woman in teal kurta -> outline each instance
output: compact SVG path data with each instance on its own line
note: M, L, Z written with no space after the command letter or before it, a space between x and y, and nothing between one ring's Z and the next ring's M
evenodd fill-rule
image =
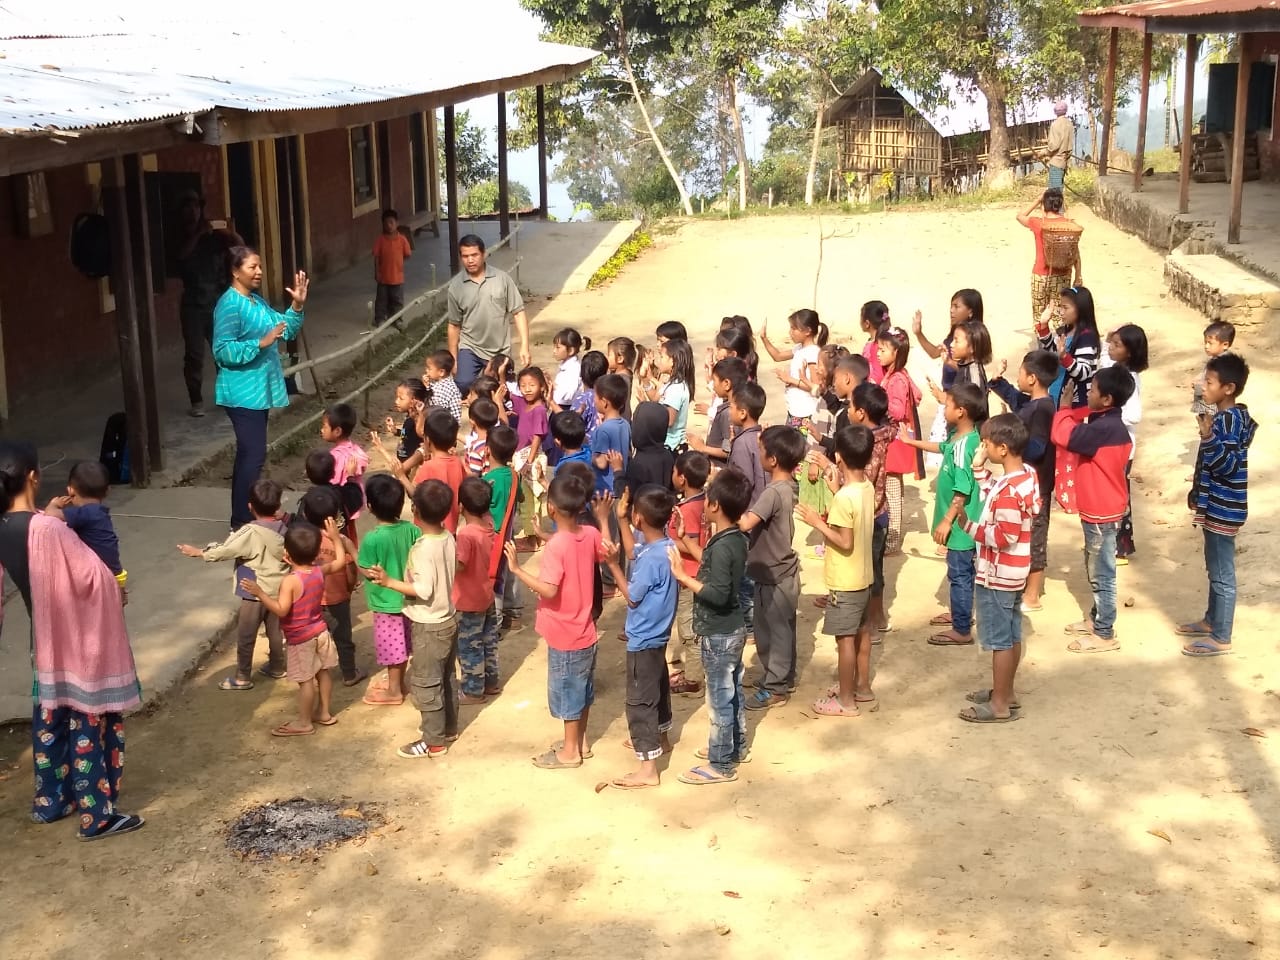
M216 403L225 409L235 433L236 445L231 494L231 527L232 531L253 520L248 504L252 485L260 476L266 460L268 415L271 408L287 407L289 403L277 341L294 339L302 326L309 281L305 271L297 271L293 287L285 289L292 299L291 307L283 314L272 309L259 293L263 272L260 256L250 248L241 246L230 249L232 283L219 299L214 312L212 351L217 368Z

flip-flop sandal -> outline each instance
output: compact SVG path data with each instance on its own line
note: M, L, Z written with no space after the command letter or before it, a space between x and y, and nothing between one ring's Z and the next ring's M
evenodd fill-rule
M609 786L616 789L625 790L636 790L660 786L656 783L644 783L627 781L621 778L613 779L608 782Z
M867 698L860 698L855 695L855 702L861 712L877 712L879 708L878 698L873 697ZM827 698L833 698L838 700L839 694L839 684L833 684L826 691L824 696Z
M335 717L331 717L326 720L323 720L313 717L312 722L316 725L327 727L335 726L338 722L338 718Z
M390 698L384 699L372 697L368 693L362 698L362 702L368 705L379 706L397 706L403 704L404 700L403 697L399 698Z
M575 762L566 763L560 760L555 750L549 750L542 755L532 758L533 765L541 769L569 769L581 767L583 762L581 758Z
M976 704L960 711L958 717L965 721L975 723L1003 723L1012 722L1020 719L1020 713L1012 710L1008 716L1002 717L996 715L989 704Z
M710 767L698 766L678 775L677 779L682 783L694 785L707 785L732 782L738 779L737 773L724 774Z
M552 753L558 753L563 747L563 740L555 742L551 745L550 749ZM582 751L580 755L584 760L593 758L594 754L591 748L589 747Z
M851 711L847 708L835 697L828 696L815 701L812 707L815 713L824 716L852 718L861 717L861 711L855 706Z
M1229 655L1233 652L1231 647L1216 646L1206 641L1196 641L1181 649L1181 653L1185 656L1196 658L1205 658Z
M929 620L929 625L944 626L950 626L953 622L952 616L948 611L934 616Z
M1102 638L1091 635L1088 637L1082 637L1071 641L1067 646L1068 652L1077 653L1088 653L1117 651L1121 648L1117 638Z
M1043 604L1034 605L1024 604L1020 607L1022 612L1041 612L1044 608Z
M107 827L93 834L79 834L79 840L87 842L136 831L145 825L145 819L138 815L118 814Z
M887 618L886 623L883 627L878 630L881 634L890 632L894 629L892 620Z
M972 637L965 639L955 639L951 634L944 632L940 632L929 637L927 641L930 645L945 646L960 646L971 645L975 642Z
M1085 619L1068 625L1064 629L1064 633L1068 635L1081 635L1088 636L1093 634L1093 623L1090 619Z
M272 736L284 738L289 737L306 736L314 734L315 730L314 726L309 729L301 730L293 727L288 724L285 724L272 729L270 732Z
M990 703L993 691L989 689L972 691L966 695L966 700L975 704L986 704ZM1020 703L1016 701L1010 703L1010 710L1021 710Z
M1211 636L1212 632L1211 628L1205 627L1202 621L1178 625L1174 629L1175 634L1182 636L1191 636L1196 637L1207 636Z
M368 673L362 670L358 670L356 675L351 679L344 678L342 682L344 686L349 687L357 685L368 678Z
M272 672L265 667L261 667L257 672L262 676L276 681L284 679L287 674L286 670L278 673Z
M233 691L242 692L254 689L254 683L250 680L240 680L233 676L229 676L221 681L218 685L218 689L225 691Z

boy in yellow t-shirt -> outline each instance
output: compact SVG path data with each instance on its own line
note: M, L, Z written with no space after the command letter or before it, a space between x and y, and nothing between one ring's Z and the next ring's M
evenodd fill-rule
M829 595L822 633L837 637L839 682L813 705L819 715L857 718L863 709L873 712L879 707L871 688L870 658L872 636L866 615L873 581L872 550L876 491L865 475L876 442L870 428L854 424L840 429L835 437L836 461L827 482L832 483L837 473L844 480L831 503L825 522L813 508L803 504L797 507L801 520L821 532L826 542L824 576Z

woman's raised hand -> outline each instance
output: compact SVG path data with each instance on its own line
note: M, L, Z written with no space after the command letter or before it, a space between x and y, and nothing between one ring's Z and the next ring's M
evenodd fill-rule
M295 273L294 284L292 288L286 288L286 292L292 297L294 310L300 312L303 308L307 298L309 283L309 279L305 271L300 270Z

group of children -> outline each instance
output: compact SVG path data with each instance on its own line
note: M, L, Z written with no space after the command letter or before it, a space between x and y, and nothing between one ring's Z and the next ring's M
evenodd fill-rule
M901 552L903 477L923 477L925 452L938 459L932 537L946 557L949 607L933 618L932 645L981 645L992 654L992 686L969 693L962 720L1006 723L1022 715L1015 688L1023 612L1042 610L1051 503L1079 514L1093 602L1087 617L1066 627L1072 653L1117 650L1115 568L1135 553L1129 485L1148 347L1142 328L1126 323L1101 338L1089 289L1074 285L1044 312L1015 379L987 375L993 352L978 290L956 292L948 335L933 345L915 315L914 338L943 368L928 385L940 402L940 421L925 440L917 411L924 394L906 371L911 340L880 300L865 303L860 315L867 342L857 351L834 344L814 310L799 310L789 318L790 348L759 336L786 388L786 421L767 427L752 326L743 316L726 317L699 375L684 326L664 322L651 352L623 336L598 352L572 328L555 334L556 376L496 356L465 398L470 432L461 437L462 404L447 350L427 356L423 375L397 387L394 452L372 433L387 470L370 473L354 408L340 403L325 410L319 436L330 445L305 458L310 488L287 510L279 483L263 478L252 487L252 520L221 543L178 549L207 561L234 560L239 611L236 671L219 684L227 692L253 689L253 647L264 624L270 650L261 674L298 683L298 716L272 730L277 737L303 736L338 722L329 710L334 666L347 686L364 681L352 635L351 597L362 579L380 674L363 694L369 705L398 705L411 695L421 714L420 731L398 754L409 759L442 757L458 734L458 706L481 704L502 691L498 657L500 632L521 620L525 591L537 598L535 629L548 645L548 706L564 735L532 760L541 769L575 768L593 756L587 738L602 610L613 595L625 601L627 720L638 768L610 782L622 790L657 785L659 757L671 750L672 694L706 691L710 728L707 745L680 781L700 785L730 782L750 756L744 712L786 705L797 686L797 618L801 588L794 518L818 532L824 568L823 633L836 638L838 678L812 705L819 716L856 717L880 708L872 686L871 649L892 626L884 603L886 558ZM1199 441L1188 504L1204 537L1210 596L1203 618L1176 626L1188 657L1230 653L1235 599L1234 538L1247 516L1247 454L1257 426L1240 400L1249 375L1229 323L1215 322L1205 329L1207 363L1193 390ZM62 516L126 585L99 464L78 464L49 511ZM742 655L753 639L760 675L748 684ZM694 410L708 417L705 435L688 429ZM367 508L376 523L358 536L356 521ZM991 392L1010 412L990 416ZM520 558L538 548L536 573ZM711 401L695 404L699 385L710 389Z

